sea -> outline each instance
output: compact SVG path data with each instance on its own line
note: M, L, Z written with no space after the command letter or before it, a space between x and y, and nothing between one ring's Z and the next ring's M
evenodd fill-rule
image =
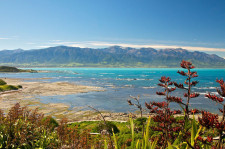
M59 82L66 82L84 85L101 87L106 90L102 92L92 92L59 96L36 96L41 102L46 104L51 103L64 103L70 106L71 109L78 107L82 110L90 110L87 106L91 106L97 109L106 111L117 112L133 112L139 110L133 106L129 106L126 99L130 99L134 102L130 96L139 97L139 100L143 107L145 107L145 102L158 101L165 101L164 97L156 95L156 91L163 91L163 88L158 86L159 80L162 76L170 77L171 81L175 81L178 83L184 83L185 77L178 74L177 71L180 70L185 71L184 69L178 68L26 68L42 71L38 73L0 73L0 77L15 78L33 78L32 81ZM219 113L218 110L222 106L204 97L207 92L217 94L216 89L219 85L216 81L216 79L225 78L225 69L193 69L193 71L197 71L199 77L192 79L200 82L196 86L192 88L192 91L200 93L199 97L191 99L190 103L190 108L197 108L201 110L206 110L215 113ZM185 98L183 97L184 91L180 89L178 89L170 94L173 96L182 97L185 103ZM179 105L175 103L171 103L171 109L180 109ZM48 78L43 80L37 78Z

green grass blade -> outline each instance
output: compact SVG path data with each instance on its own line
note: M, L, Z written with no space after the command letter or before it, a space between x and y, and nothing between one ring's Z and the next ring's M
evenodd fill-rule
M139 138L136 144L136 149L137 149L141 148L139 146Z
M195 139L197 132L197 127L194 115L193 116L192 124L191 137L191 145L194 146Z
M145 145L144 146L145 140L144 139L145 137L142 139L142 149L144 149ZM145 136L145 134L143 135Z
M104 149L108 149L108 145L106 139L104 142Z
M115 149L118 149L118 146L116 137L114 132L113 129L112 129L114 141L115 147Z
M180 130L179 134L173 144L173 146L179 145L181 143L182 133Z
M149 146L150 142L149 144L149 130L151 118L149 116L146 128L146 131L144 136L145 142L145 148L144 146L145 149L149 148L150 144Z
M168 142L168 149L174 149L170 142Z
M134 143L135 145L134 138L134 126L133 119L131 117L130 120L131 130L132 136L132 140L131 145L132 149L134 149Z
M153 143L151 145L151 149L155 149L157 144L158 139L155 139Z

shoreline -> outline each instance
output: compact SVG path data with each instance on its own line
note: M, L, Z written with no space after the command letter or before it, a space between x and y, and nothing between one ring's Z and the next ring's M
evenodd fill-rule
M24 79L18 78L0 78L7 82L8 84L13 85L22 85L22 89L3 92L0 92L0 109L7 113L11 107L13 107L16 103L20 103L21 106L28 106L28 108L32 110L38 108L39 112L45 114L43 115L50 116L54 117L58 121L63 118L67 118L69 122L88 121L98 121L102 119L97 111L91 110L83 110L84 107L75 107L71 109L70 105L63 103L51 103L45 104L40 101L41 96L69 95L72 94L84 93L93 92L101 92L106 90L100 87L90 86L79 85L67 82L48 82L44 81L52 78L22 78ZM106 111L101 111L107 121L116 121L123 122L129 120L129 113L122 113ZM135 112L134 115L136 117L140 117L140 114ZM200 117L200 114L196 114L194 118ZM143 117L149 117L149 114L144 114ZM39 81L33 82L33 80L41 80ZM176 115L181 116L182 115Z
M22 85L23 88L19 90L8 91L0 93L0 109L7 113L11 107L13 107L16 103L20 103L21 106L28 106L30 110L31 109L35 109L38 108L38 111L43 114L52 116L58 120L64 117L68 118L69 121L76 121L85 116L88 117L85 119L89 120L91 115L95 115L93 111L82 111L82 107L77 107L70 110L70 105L69 105L62 103L53 103L45 104L41 102L40 101L40 96L45 96L66 95L83 93L94 92L100 92L105 91L105 89L100 87L90 86L79 85L67 82L53 82L53 83L44 81L47 79L52 79L50 78L34 78L30 79L30 78L25 79L17 78L0 78L7 82L7 84L12 85ZM33 80L39 80L41 81L34 82L30 82Z
M83 110L84 107L75 107L71 109L70 106L64 103L49 103L47 104L40 102L40 96L68 95L73 94L93 92L101 92L106 90L100 87L90 86L79 85L71 83L65 82L48 82L44 81L52 78L22 78L24 79L18 78L0 78L7 82L7 84L14 85L22 85L23 88L19 90L4 92L0 93L0 109L7 113L11 107L13 107L16 103L20 103L21 106L28 106L29 109L33 110L38 108L38 112L42 113L46 116L50 116L54 117L58 121L63 118L67 118L69 123L70 122L93 121L98 121L102 119L97 111L91 110ZM129 120L129 113L124 113L105 111L101 111L107 121L111 121L124 122ZM37 82L30 82L33 80L41 80ZM134 114L138 117L139 117L139 114ZM147 117L149 115L144 115Z

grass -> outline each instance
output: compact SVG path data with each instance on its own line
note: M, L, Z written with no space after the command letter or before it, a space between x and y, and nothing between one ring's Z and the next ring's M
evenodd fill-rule
M0 91L4 91L17 90L19 89L19 87L11 85L0 85Z
M7 84L4 80L0 79L0 85L4 85Z
M13 90L17 90L21 88L23 87L20 85L15 86L13 85L8 85L4 80L0 79L0 92L8 91Z

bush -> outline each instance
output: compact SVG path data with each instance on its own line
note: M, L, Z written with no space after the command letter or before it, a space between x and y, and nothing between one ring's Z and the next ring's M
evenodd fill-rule
M0 85L6 85L7 84L4 80L0 79Z
M17 90L19 89L15 86L11 85L4 85L1 87L4 91L13 90Z
M101 133L103 130L107 130L111 135L112 133L112 128L114 132L114 133L118 133L119 131L119 130L116 125L112 122L107 121L106 124L106 126L104 122L100 122L100 123L96 128L97 131Z
M135 120L134 121L135 126L141 126L146 122L147 118L145 117L141 117L139 118L138 118Z
M22 85L18 85L17 88L23 88Z
M42 123L47 126L49 127L47 128L52 128L53 131L54 129L55 128L59 126L59 125L57 121L53 118L50 116L46 117L45 116L42 120Z

